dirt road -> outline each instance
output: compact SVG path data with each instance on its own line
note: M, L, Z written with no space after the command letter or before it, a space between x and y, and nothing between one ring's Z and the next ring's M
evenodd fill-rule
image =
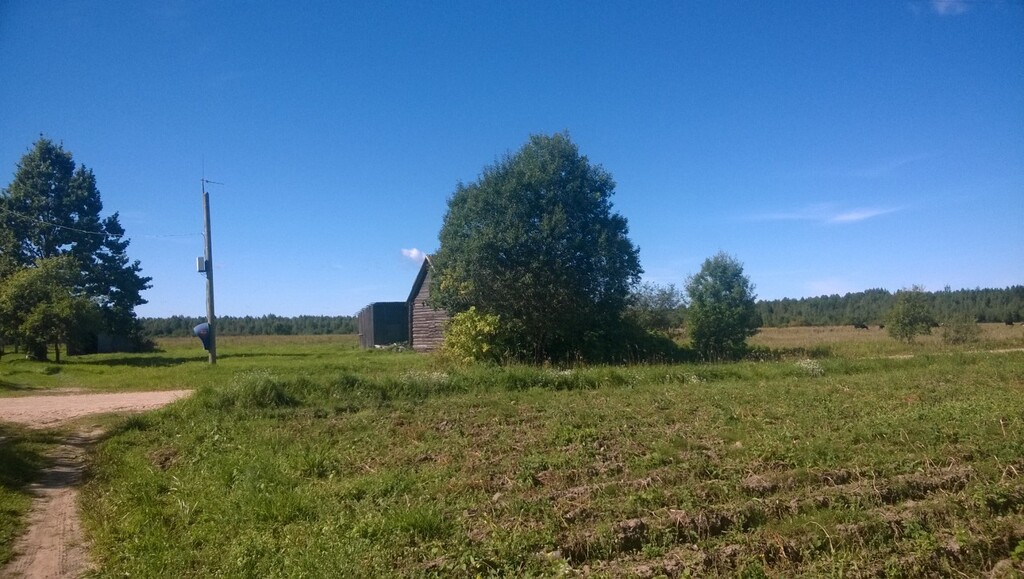
M0 421L12 422L35 428L48 428L81 416L98 413L144 411L160 407L190 394L191 390L174 390L172 391L111 393L33 396L9 398L0 398Z
M28 530L15 544L16 557L0 570L0 577L39 578L73 578L83 576L90 568L77 508L78 486L82 477L88 447L102 435L102 430L90 429L70 435L52 451L50 465L43 472L40 480L31 487L35 497L29 517ZM35 428L53 427L72 419L91 414L115 412L132 412L154 409L190 394L189 390L174 391L36 396L15 398L0 398L0 421L13 422Z

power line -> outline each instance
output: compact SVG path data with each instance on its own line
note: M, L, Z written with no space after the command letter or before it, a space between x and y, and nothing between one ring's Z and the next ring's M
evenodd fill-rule
M55 228L62 229L84 234L119 238L124 236L124 234L117 235L104 232L90 231L54 223L50 222L2 207L0 207L1 211L19 218Z
M193 233L175 234L145 234L137 235L138 238L160 239L161 238L173 238L196 237L201 237L204 235L198 231Z
M0 206L0 210L18 218L55 228L91 235L114 238L123 238L127 234L112 234L104 232L90 231L68 226L50 222L6 208ZM176 234L145 234L137 236L143 238L163 238L186 237L202 236L202 233L194 233Z

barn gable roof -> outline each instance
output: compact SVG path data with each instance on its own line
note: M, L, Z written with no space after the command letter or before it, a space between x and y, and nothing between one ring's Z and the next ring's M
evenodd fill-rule
M406 301L411 303L419 293L432 266L431 257L426 255L423 261L420 269L412 287L410 294Z

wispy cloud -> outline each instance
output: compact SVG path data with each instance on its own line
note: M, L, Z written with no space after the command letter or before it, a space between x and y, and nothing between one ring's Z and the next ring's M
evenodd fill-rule
M840 224L853 223L896 212L902 208L885 207L839 208L829 204L819 204L782 212L768 213L751 216L749 219L753 221L808 221L826 224Z
M863 209L856 209L840 213L833 216L826 221L830 223L849 223L861 221L886 214L892 213L898 210L894 208L867 208Z
M954 16L963 14L967 12L969 7L967 0L931 0L931 7L934 12L942 16Z
M879 163L875 165L850 172L849 174L854 177L867 178L880 178L891 174L903 168L931 157L931 155L923 154L918 154L890 159Z
M411 260L416 262L420 262L424 259L425 255L422 251L416 248L412 248L410 249L401 249L401 254L405 257Z

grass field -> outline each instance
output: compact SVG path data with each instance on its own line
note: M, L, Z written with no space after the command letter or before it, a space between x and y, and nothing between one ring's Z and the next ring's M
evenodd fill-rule
M969 347L944 345L942 338L943 328L933 328L931 335L918 336L913 344L904 344L890 338L884 329L872 326L867 331L849 326L801 327L781 328L764 328L748 342L753 345L777 349L814 348L826 355L851 358L908 355L924 353L957 352L966 349L991 350L1024 348L1024 328L1020 325L1008 326L1004 324L979 324L981 332L979 344Z
M954 350L932 338L907 347L874 330L785 329L765 332L754 339L776 361L729 364L574 368L445 368L427 355L357 350L351 338L223 338L218 366L210 368L194 340L164 342L162 353L125 357L85 357L57 367L3 361L1 396L58 388L108 389L200 388L193 398L148 415L118 419L98 451L81 500L101 576L201 576L450 575L747 576L975 576L994 570L1010 575L1024 571L1024 356L1023 343L1020 328L989 326L980 345ZM6 429L0 460L24 460L27 473L45 434ZM18 501L19 480L1 478L0 506Z

